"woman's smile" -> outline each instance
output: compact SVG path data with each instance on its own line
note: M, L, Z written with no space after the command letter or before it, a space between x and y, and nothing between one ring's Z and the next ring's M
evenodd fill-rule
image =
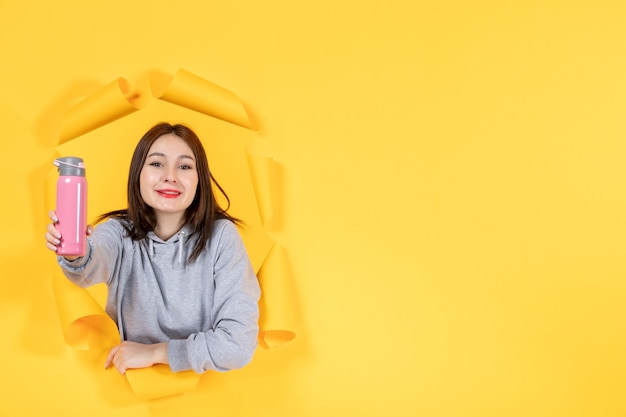
M181 192L171 189L159 189L161 190L157 190L157 192L161 197L168 198L176 198L180 196Z

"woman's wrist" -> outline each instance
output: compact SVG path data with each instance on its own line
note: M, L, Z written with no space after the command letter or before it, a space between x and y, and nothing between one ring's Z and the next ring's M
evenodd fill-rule
M153 345L153 362L163 364L169 364L168 355L168 342L158 343Z

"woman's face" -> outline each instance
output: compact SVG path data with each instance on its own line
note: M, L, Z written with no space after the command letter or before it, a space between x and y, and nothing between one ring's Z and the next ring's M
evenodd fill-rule
M162 220L174 214L177 221L181 221L185 211L193 202L198 184L198 174L194 155L190 147L180 138L173 134L167 134L158 138L151 146L140 174L140 193L145 203L154 209L157 221Z

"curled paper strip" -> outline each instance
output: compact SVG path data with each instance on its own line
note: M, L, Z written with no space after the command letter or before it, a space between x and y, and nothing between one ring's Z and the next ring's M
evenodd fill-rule
M63 120L62 128L59 143L64 143L81 135L98 128L123 117L137 110L139 104L137 99L138 95L131 95L131 87L127 80L119 77L116 81L112 82L68 110Z
M150 96L249 129L251 125L243 103L233 93L182 69L173 77L157 73L150 75L150 94L134 91L126 80L120 78L78 103L68 111L63 121L59 143L63 144L66 151L72 147L70 141L141 109ZM261 285L259 345L269 348L286 343L295 337L295 299L284 251L275 243L262 228L245 233L244 239ZM87 290L78 287L67 280L59 269L53 279L54 291L65 340L71 346L100 353L107 352L119 342L119 335L115 324ZM126 377L137 398L152 399L186 392L195 389L201 376L191 371L174 373L166 365L147 368L127 370ZM247 148L247 161L261 221L264 226L275 213L272 204L272 191L276 184L272 155L258 146ZM57 177L55 169L46 179L44 188L47 207L54 207L55 196L54 185ZM107 175L91 170L89 176ZM243 170L240 175L248 175Z
M102 347L111 348L120 342L117 326L109 316L105 313L103 309L88 292L72 283L64 275L58 268L53 275L53 290L57 303L59 316L65 340L69 345L77 349L85 350Z
M272 191L277 188L276 179L274 173L274 161L270 153L259 144L258 143L247 146L247 159L251 175L251 178L255 193L257 203L263 224L266 225L272 217L273 212Z
M251 124L243 104L235 94L228 90L185 70L180 69L173 78L160 73L153 73L150 77L150 86L155 97L199 112L246 128L251 129Z
M261 268L258 274L262 295L260 306L261 313L259 342L263 347L268 348L279 346L295 338L296 313L295 296L284 249L275 244Z

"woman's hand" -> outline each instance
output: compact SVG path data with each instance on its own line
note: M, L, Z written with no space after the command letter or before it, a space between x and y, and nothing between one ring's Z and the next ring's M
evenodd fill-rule
M105 363L105 369L113 365L121 374L125 374L127 369L145 368L159 363L164 364L168 364L167 349L168 345L167 342L152 344L145 344L129 341L125 341L111 349Z
M48 224L47 229L45 236L46 242L46 246L50 251L56 252L57 248L56 246L60 244L61 234L55 226L58 222L58 218L54 210L50 210L49 217L52 222ZM91 235L93 231L93 226L89 225L88 224L86 234ZM70 261L80 258L77 256L67 256L64 258Z

